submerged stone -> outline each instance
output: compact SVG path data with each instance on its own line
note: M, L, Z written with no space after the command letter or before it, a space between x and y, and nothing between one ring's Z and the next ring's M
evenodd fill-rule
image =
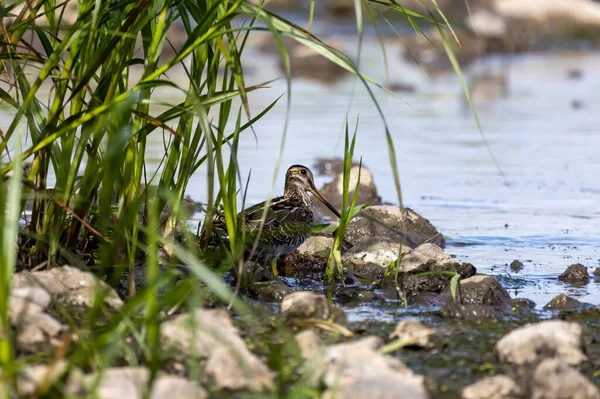
M208 385L231 390L248 390L260 392L272 390L274 375L260 359L248 350L246 344L233 324L228 313L222 310L213 310L197 309L192 313L179 315L161 325L161 334L162 344L173 361L184 361L191 357L201 360L202 364L204 381Z
M583 284L587 284L589 281L589 276L588 272L587 267L581 264L574 264L569 266L566 271L561 274L558 278L563 281L571 283L576 285Z
M346 230L345 239L354 244L364 237L383 237L397 243L401 242L405 245L411 248L415 248L424 243L431 243L443 248L446 244L443 235L426 219L421 216L416 212L409 208L405 208L403 213L399 206L371 206L364 209L353 218L348 225Z

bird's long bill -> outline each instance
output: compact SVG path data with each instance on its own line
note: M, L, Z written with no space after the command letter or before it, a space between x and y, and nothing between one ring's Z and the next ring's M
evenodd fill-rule
M315 188L311 188L310 191L313 195L317 198L326 206L339 218L341 218L341 216L339 212L319 193Z

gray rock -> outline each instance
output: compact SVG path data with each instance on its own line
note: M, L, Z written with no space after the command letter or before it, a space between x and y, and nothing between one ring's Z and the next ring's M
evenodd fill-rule
M320 235L310 237L293 253L283 256L281 261L283 264L283 274L288 277L311 278L319 280L324 277L330 252L334 242L333 237Z
M517 272L518 273L523 267L524 266L523 263L516 259L511 262L510 267L513 272Z
M342 261L347 270L357 276L365 279L369 282L378 282L397 260L401 250L402 256L399 271L402 276L402 286L409 296L422 291L441 291L447 286L452 276L447 275L429 276L419 276L420 273L442 271L457 271L461 276L468 277L476 272L472 265L459 263L454 260L435 244L425 243L414 249L402 245L401 249L399 244L384 237L366 237L358 242L342 256Z
M93 306L97 292L102 292L106 293L103 299L105 306L111 310L116 310L120 309L123 303L115 291L103 282L99 280L92 274L70 266L62 266L43 271L35 272L23 271L14 275L12 283L12 289L32 287L38 287L43 289L51 296L52 300L58 303L72 311L83 311Z
M530 324L512 331L500 339L496 345L496 351L501 362L517 366L529 367L537 365L545 358L553 358L562 360L570 365L577 366L586 359L584 352L584 336L582 326L576 323L557 320L548 320L533 324Z
M310 329L306 329L296 334L295 338L302 355L306 360L314 356L316 352L321 346L321 340L318 334L314 330Z
M593 274L594 276L599 277L600 277L600 267L598 267L594 270Z
M576 285L583 284L587 284L589 281L589 275L587 269L588 268L581 264L574 264L569 266L566 271L562 273L559 277L560 280L571 283Z
M564 294L560 294L554 298L544 306L544 309L559 310L569 310L574 309L580 307L582 303L576 299L571 297Z
M54 384L59 379L63 376L67 368L67 363L63 360L58 360L51 364L41 364L29 365L22 369L17 379L17 386L19 397L39 397L44 395ZM8 386L5 384L0 384L0 394L4 394L3 389ZM13 397L12 395L7 397Z
M269 280L271 281L259 282L254 283L253 288L256 292L257 298L263 301L270 302L277 302L281 301L284 297L292 292L291 288L279 280Z
M600 399L600 390L578 371L562 360L556 359L546 359L537 368L534 374L533 380L532 399Z
M193 313L179 315L161 325L161 336L163 345L171 356L172 360L177 361L192 358L200 359L203 363L205 383L225 389L236 390L268 391L273 389L273 381L274 375L258 357L250 352L234 326L229 315L224 310L214 310L196 309Z
M511 297L507 292L494 277L486 275L476 275L460 281L460 288L457 293L459 299L464 304L474 304L494 306L509 306ZM438 300L445 302L449 302L453 300L449 287L439 295Z
M386 270L397 261L400 251L400 245L396 242L383 237L374 237L368 236L355 243L354 247L347 251L342 257L342 261L345 268L352 273L367 280L374 281L378 281L382 279ZM410 252L410 248L406 246L402 246L402 258Z
M54 353L62 344L62 334L66 331L66 327L47 313L40 312L29 316L16 326L17 333L16 336L17 349L21 352L26 353Z
M282 301L280 307L281 314L285 321L290 321L296 319L313 319L332 320L339 324L346 324L346 316L342 309L332 303L324 296L308 291L301 291L295 292L285 297Z
M362 399L366 398L389 399L403 398L420 399L428 397L424 377L414 373L397 358L378 354L376 350L381 345L381 339L374 337L368 337L357 341L330 346L326 349L325 354L311 361L313 375L312 380L314 384L320 381L327 387L321 398L334 399Z
M358 179L359 169L360 167L360 182L358 195L356 205L381 205L381 198L379 197L372 173L364 166L353 166L350 171L349 188L347 204L351 203ZM321 194L338 210L341 208L343 196L343 166L341 171L337 173L333 181L324 185L320 190ZM331 211L318 201L315 201L315 206L318 213L331 218L336 218Z
M101 376L95 393L98 399L142 399L147 391L150 374L148 369L141 367L106 368ZM203 399L207 397L206 393L203 388L179 376L160 374L156 378L149 395L149 399L158 399L170 397L175 398ZM72 395L85 395L89 394L98 376L97 374L84 375L77 371L70 376L67 386L67 391Z
M435 333L436 329L429 328L424 325L418 320L401 320L396 326L394 330L390 335L390 338L400 340L407 343L406 346L428 349L432 348L435 346L430 336Z
M394 242L401 242L411 248L415 248L424 243L432 243L443 248L445 244L444 238L429 221L421 216L410 208L406 208L403 214L398 206L371 206L364 209L350 221L345 234L345 239L351 243L355 244L362 238L375 236L384 237Z
M38 287L26 287L11 290L11 296L9 313L11 324L15 325L19 324L34 315L42 313L47 309L51 302L51 299L48 293L44 290Z
M465 388L462 393L462 399L512 399L521 396L521 391L517 384L509 377L505 375L496 375L494 376L484 378Z

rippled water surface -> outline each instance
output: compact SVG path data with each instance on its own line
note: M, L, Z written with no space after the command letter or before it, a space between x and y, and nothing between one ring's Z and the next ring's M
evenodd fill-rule
M396 147L405 204L421 213L449 238L447 251L459 259L473 263L479 272L502 277L512 296L532 298L540 308L557 294L566 292L585 302L600 304L600 278L579 289L560 282L556 278L570 264L581 262L593 270L600 265L598 230L600 214L600 96L600 54L563 52L487 59L468 69L466 73L485 135L504 177L500 173L466 105L456 76L450 72L427 79L415 64L403 60L401 43L390 41L387 45L389 82L412 85L415 91L397 93L397 99L373 87L374 92L382 107ZM386 201L397 202L390 167L382 120L362 84L350 76L331 84L295 79L292 86L289 127L272 196L282 192L285 169L294 162L312 166L317 157L342 157L344 120L348 114L352 125L360 116L356 154L373 173L381 196ZM255 125L256 137L248 132L240 143L240 162L244 174L252 172L248 193L248 203L260 202L269 196L286 113L285 95L270 113ZM247 84L256 84L282 75L276 56L264 54L251 47L246 55ZM385 82L386 76L381 50L374 39L366 39L360 66L364 72L378 82ZM285 80L270 83L269 88L250 93L252 112L257 113L286 91ZM390 311L365 306L349 309L351 318L394 318ZM187 193L196 200L205 200L205 170L198 170ZM341 36L333 39L344 50L353 53L356 47L354 39ZM162 154L162 136L154 135L152 153L158 159ZM517 275L507 265L514 259L520 259L525 266ZM582 70L581 78L570 77L572 69ZM1 119L3 127L11 116L4 114ZM327 177L319 177L317 186L326 181Z

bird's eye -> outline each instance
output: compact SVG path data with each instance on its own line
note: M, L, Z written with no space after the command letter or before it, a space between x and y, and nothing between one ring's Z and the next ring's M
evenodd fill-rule
M304 175L308 174L307 173L306 169L301 169L300 173Z

